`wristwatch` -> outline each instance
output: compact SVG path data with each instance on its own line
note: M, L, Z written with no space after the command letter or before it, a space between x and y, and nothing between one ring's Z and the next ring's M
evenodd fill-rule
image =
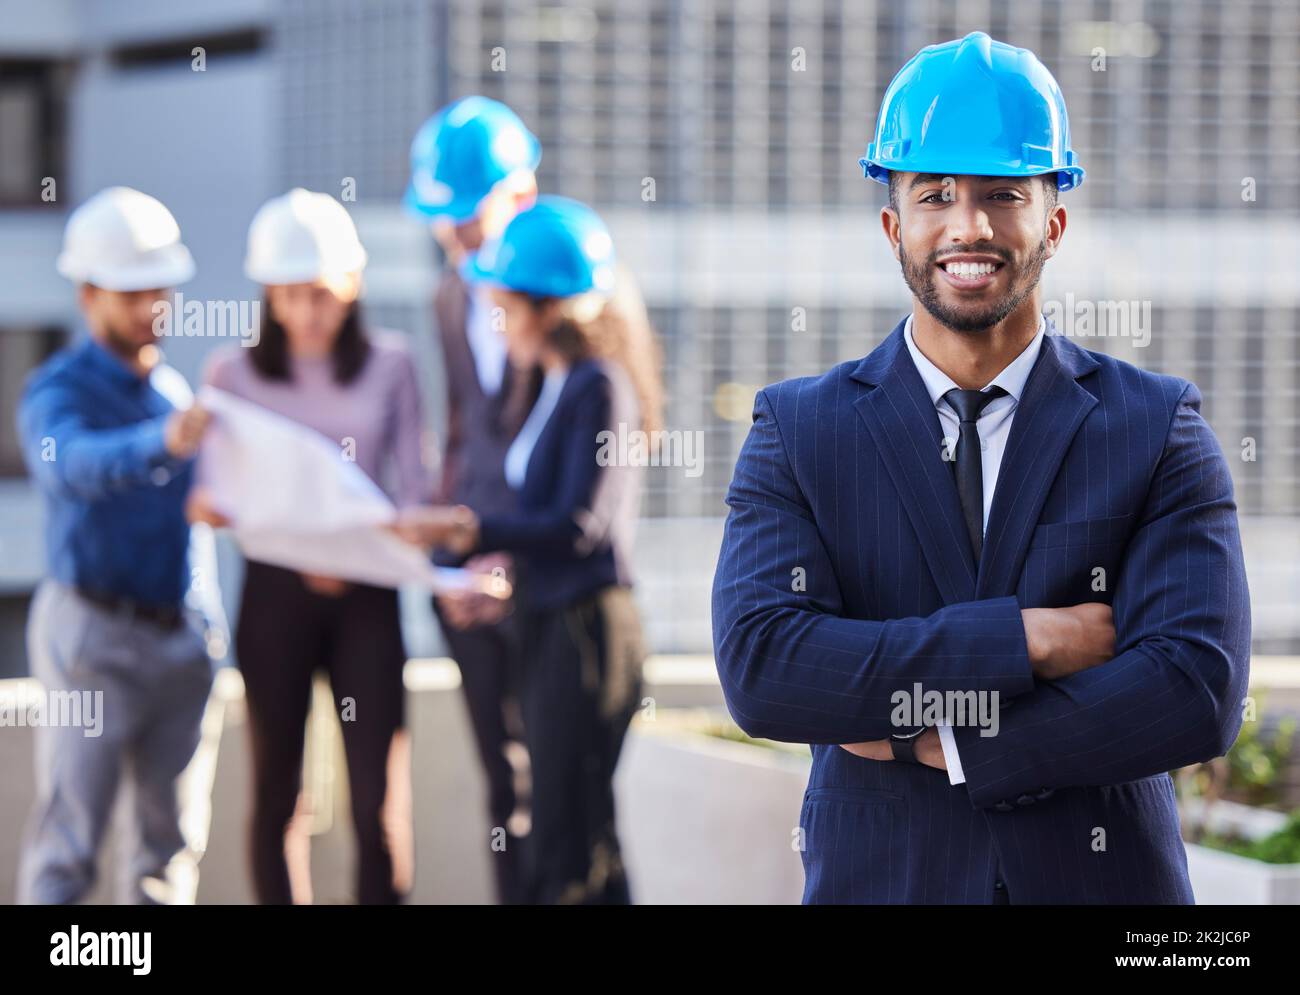
M921 727L908 732L891 734L890 739L891 750L894 760L919 764L920 762L915 753L915 745L921 734L925 732L926 727Z

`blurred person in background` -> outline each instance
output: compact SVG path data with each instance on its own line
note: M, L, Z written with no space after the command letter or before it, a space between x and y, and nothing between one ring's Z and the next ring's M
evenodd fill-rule
M396 590L296 572L251 560L247 565L235 641L239 666L244 680L251 736L254 794L250 836L253 880L257 899L264 904L288 904L294 897L285 855L285 836L299 796L306 724L314 672L327 672L337 708L350 698L355 712L340 715L358 852L357 900L364 904L395 904L410 888L413 865L402 673L405 659ZM263 321L255 347L231 347L212 356L204 381L310 428L339 445L350 444L349 457L381 487L393 477L399 507L427 501L432 489L422 454L422 406L415 367L401 334L367 328L358 300L366 255L344 206L325 194L296 189L267 203L256 213L249 231L246 275L264 287ZM198 499L195 516L219 523L223 520Z
M485 287L472 288L460 272L485 242L498 238L511 219L537 197L535 170L542 156L539 143L514 112L499 102L473 95L445 107L430 118L417 133L411 148L411 181L403 202L409 212L429 223L447 261L433 302L446 375L447 423L439 501L466 505L485 515L512 511L516 500L503 475L505 453L523 423L541 385L537 368L514 368L507 362L505 341ZM435 597L435 608L452 656L460 669L462 687L488 789L488 806L494 832L505 836L492 854L498 900L503 903L521 902L520 849L516 773L507 754L511 744L522 744L523 734L517 699L519 633L508 602L472 594ZM513 572L509 555L496 553L470 557L463 565L474 572ZM462 558L443 553L437 559L445 565L460 565Z
M522 697L533 784L528 898L536 903L624 904L630 895L615 824L613 776L625 734L639 699L645 644L633 596L630 558L644 470L636 461L602 448L603 433L637 432L658 427L661 390L652 335L636 294L607 304L617 282L611 239L602 221L590 208L565 198L544 196L510 223L500 239L476 255L471 269L501 311L510 361L517 371L539 366L545 373L540 395L504 458L504 476L518 498L516 510L501 514L480 513L464 505L417 510L398 522L401 535L463 555L505 550L518 562L516 597L524 648Z
M190 584L187 550L190 532L184 510L196 450L210 417L195 404L181 375L163 364L156 337L172 288L192 278L195 267L172 214L156 198L117 186L98 193L70 215L57 269L75 284L86 335L31 374L18 410L19 435L28 468L45 502L48 575L36 592L27 624L32 673L50 693L74 693L97 710L101 727L43 724L35 730L36 801L19 861L18 900L24 903L72 903L84 898L95 880L97 854L119 786L131 793L122 832L118 900L125 903L167 902L173 897L165 869L186 843L179 828L176 783L198 744L201 718L214 675L198 618L182 605Z

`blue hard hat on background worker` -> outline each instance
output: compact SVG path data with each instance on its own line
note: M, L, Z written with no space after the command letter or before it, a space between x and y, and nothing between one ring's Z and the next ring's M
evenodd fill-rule
M952 175L1031 176L1055 172L1060 191L1080 186L1085 174L1072 147L1065 101L1056 80L1031 51L993 40L984 32L973 32L961 39L925 47L904 65L887 88L879 112L875 135L860 163L867 177L887 185L891 171Z
M541 144L512 110L500 102L480 96L468 96L448 105L429 118L416 134L411 147L411 180L403 199L404 206L413 213L430 219L444 218L458 224L476 215L481 201L500 183L522 174L531 176L541 159Z
M566 197L546 195L539 197L535 205L517 215L507 226L500 239L485 246L468 264L467 271L473 279L539 297L572 297L591 292L607 296L613 292L615 283L615 260L610 233L598 214L586 205Z

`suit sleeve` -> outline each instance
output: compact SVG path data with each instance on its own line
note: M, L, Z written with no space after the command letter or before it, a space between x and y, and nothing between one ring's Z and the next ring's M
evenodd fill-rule
M19 409L19 429L26 463L33 477L47 491L85 500L99 500L118 493L151 485L153 472L162 467L174 472L187 462L173 458L165 448L165 415L118 428L98 429L90 426L69 392L57 383L47 382L30 388Z
M972 803L980 808L1058 787L1118 784L1169 771L1225 754L1238 735L1249 670L1250 607L1231 479L1223 452L1199 411L1200 393L1188 384L1177 403L1142 515L1117 578L1113 605L1118 655L1107 663L1060 680L1039 683L1035 692L1001 711L997 735L984 737L973 727L954 729Z
M884 738L898 727L890 721L894 692L912 693L917 682L927 691L997 691L1008 697L1032 691L1033 684L1020 610L1013 596L947 606L927 617L877 621L846 617L835 571L812 513L794 477L769 396L762 390L756 399L754 422L739 457L727 500L730 507L713 588L713 627L716 661L728 707L736 722L751 736L811 744L847 743Z

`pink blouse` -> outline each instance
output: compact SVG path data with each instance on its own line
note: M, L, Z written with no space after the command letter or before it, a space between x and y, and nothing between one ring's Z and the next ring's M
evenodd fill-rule
M334 382L332 357L306 360L290 356L290 380L267 380L254 367L246 348L236 346L220 349L212 355L204 371L203 382L257 404L318 432L342 447L349 446L358 466L388 493L399 507L428 503L432 500L432 480L425 457L422 402L414 364L402 333L381 330L368 332L371 349L362 371L348 385Z

